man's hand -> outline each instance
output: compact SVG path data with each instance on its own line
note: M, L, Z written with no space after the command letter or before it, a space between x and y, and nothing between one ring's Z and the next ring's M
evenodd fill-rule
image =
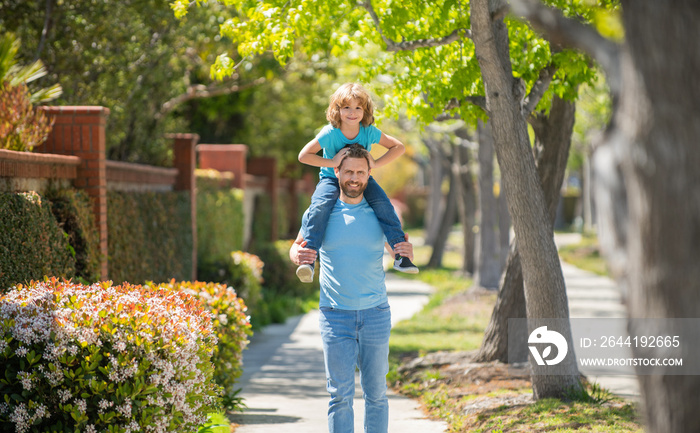
M316 261L317 253L314 249L305 248L307 242L301 238L301 233L297 238L290 249L289 255L291 260L294 264L298 266L304 264L312 264Z
M408 238L409 238L408 234L405 234L406 241L402 242L396 244L393 249L393 253L408 258L412 261L414 260L413 251L413 247L412 243L408 242Z

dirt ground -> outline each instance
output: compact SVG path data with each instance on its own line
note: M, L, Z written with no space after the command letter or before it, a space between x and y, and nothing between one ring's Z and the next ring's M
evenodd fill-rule
M440 389L445 392L453 399L463 402L462 412L466 414L478 414L504 406L526 405L533 402L529 374L526 368L514 368L499 362L479 363L471 362L477 351L468 352L437 352L405 362L399 369L406 381L416 383L424 389Z

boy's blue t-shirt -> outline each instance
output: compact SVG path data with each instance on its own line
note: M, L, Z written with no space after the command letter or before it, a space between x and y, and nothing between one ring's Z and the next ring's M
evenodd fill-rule
M383 259L385 236L373 211L364 198L359 204L349 204L338 199L332 211L320 251L320 306L348 310L361 310L375 307L387 301Z
M360 125L360 130L357 136L351 139L345 137L339 128L334 128L331 124L327 125L315 136L323 150L323 158L331 159L343 148L349 144L358 143L370 152L372 144L378 143L381 138L381 131L373 125L366 126ZM322 167L320 171L320 177L324 177L335 178L334 170L330 167Z

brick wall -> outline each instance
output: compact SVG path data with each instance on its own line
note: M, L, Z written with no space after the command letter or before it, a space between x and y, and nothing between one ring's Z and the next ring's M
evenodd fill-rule
M178 173L175 181L174 188L177 191L190 191L190 197L191 223L191 228L193 236L192 262L193 266L192 272L193 280L197 277L197 243L196 180L195 174L196 164L196 147L200 137L196 134L172 134L167 137L173 140L174 162L174 166Z
M77 176L77 168L80 164L80 158L72 156L35 154L27 152L20 152L0 149L0 191L7 192L32 190L41 193L50 187L60 187L69 185Z
M163 190L190 191L193 241L193 276L196 276L196 189L194 172L198 155L201 168L232 173L233 181L227 186L247 190L246 199L258 194L269 195L272 206L272 222L269 235L271 241L278 239L278 198L281 187L290 195L309 194L313 191L313 184L308 178L301 181L280 181L276 159L272 157L247 158L248 147L244 145L196 145L200 137L196 134L174 134L167 136L173 141L174 169L163 168L106 160L106 125L110 109L94 106L39 107L54 120L54 127L45 143L34 148L34 153L0 150L0 191L39 190L49 184L66 186L70 184L87 192L93 204L93 211L100 238L100 251L103 258L100 269L101 279L108 279L107 208L107 189L134 190ZM293 201L285 216L289 221L290 228L298 225L296 201ZM253 217L252 209L245 214L248 221Z
M75 187L85 190L91 199L100 241L100 251L103 258L101 262L100 271L102 279L108 279L107 218L107 190L105 142L106 144L105 128L109 111L106 107L83 106L40 107L48 116L54 118L54 127L47 140L43 145L35 147L34 152L40 153L70 155L80 158L80 163L77 168L77 177L74 182Z
M42 161L48 158L68 158L76 173L63 173L70 169L54 168L56 178L65 175L73 181L73 186L85 190L93 202L93 212L100 239L100 250L102 257L100 269L101 279L108 279L107 206L107 191L110 184L115 189L140 190L184 190L190 192L192 217L193 251L193 278L196 278L196 217L194 177L195 159L195 146L199 138L196 134L178 134L168 137L173 140L175 169L164 168L106 160L106 136L105 129L110 110L104 107L84 106L65 106L61 107L40 107L43 111L55 121L53 129L45 143L34 148L34 154L27 155L27 158L35 157Z
M206 144L199 144L197 147L197 152L199 156L200 168L205 169L212 169L224 172L230 172L234 174L233 188L245 189L245 176L247 172L246 165L246 161L248 146L244 145L228 145Z
M106 163L106 170L107 186L108 190L131 191L173 191L177 180L179 171L174 168L169 168L157 167L141 164L107 160Z

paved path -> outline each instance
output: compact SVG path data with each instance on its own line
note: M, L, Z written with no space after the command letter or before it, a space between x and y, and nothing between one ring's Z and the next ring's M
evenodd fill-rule
M613 280L575 267L562 261L562 271L566 282L571 318L626 318L626 311L622 303L620 292ZM598 384L616 394L625 398L638 401L640 397L638 383L634 371L630 368L628 375L603 375L597 376L582 370L589 380ZM554 236L559 247L568 243L576 243L581 239L579 234L565 234ZM620 321L620 329L610 330L611 335L626 335L625 325Z
M234 415L231 419L240 425L235 433L263 433L267 432L322 433L327 431L327 413L328 395L325 389L325 376L321 340L318 328L318 310L292 319L281 325L272 325L255 333L248 348L244 353L244 372L240 380L241 394L249 408L243 413ZM444 433L447 428L445 423L429 420L419 407L415 400L390 392L389 397L390 414L389 433L419 432L424 433ZM392 324L411 317L420 310L427 301L432 288L424 283L401 279L387 272L387 289L392 311ZM359 385L355 399L355 428L357 432L363 431L363 403Z
M234 415L231 419L240 425L235 433L265 433L269 432L322 433L327 431L326 419L328 396L325 390L325 377L321 341L318 329L318 311L313 311L305 315L293 318L282 325L272 325L255 333L248 348L244 353L244 372L240 380L241 394L249 408L243 413ZM567 287L571 317L626 317L619 293L611 280L562 263L562 268ZM444 433L447 429L446 423L428 420L415 401L390 392L389 396L390 412L389 433ZM427 301L432 288L424 283L401 279L387 272L387 288L392 309L392 323L409 318L421 309ZM638 398L638 388L635 376L588 376L592 380L619 395L634 399ZM363 405L359 384L355 400L355 431L362 431ZM572 236L557 236L558 245L577 240Z

